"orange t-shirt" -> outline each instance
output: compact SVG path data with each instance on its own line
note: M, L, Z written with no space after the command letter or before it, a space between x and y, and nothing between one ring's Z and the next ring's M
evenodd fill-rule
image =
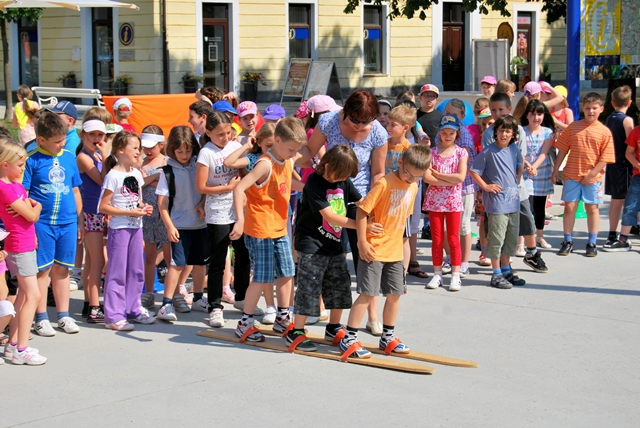
M255 183L246 190L247 203L245 215L244 233L254 238L278 238L287 235L287 224L292 176L292 161L286 160L281 162L274 158L269 152L259 158L257 162L270 162L271 172L265 181L259 185Z
M385 174L397 169L398 169L398 162L402 157L403 153L412 145L407 139L403 137L403 140L398 144L393 144L391 138L389 138L387 143L388 147L387 154L385 162Z
M375 260L383 262L395 262L403 260L403 236L406 225L406 221L413 210L414 203L418 188L416 183L408 184L398 178L395 172L391 172L376 182L370 191L360 204L359 208L369 215L372 221L382 224L384 231L383 235L373 235L367 234L367 240L376 250Z
M564 169L564 179L579 181L593 169L598 162L615 163L615 155L612 135L609 129L598 121L590 125L583 120L579 120L572 123L563 131L559 138L555 141L554 146L566 153L567 157L566 165ZM601 171L596 176L594 182L602 182L603 176Z

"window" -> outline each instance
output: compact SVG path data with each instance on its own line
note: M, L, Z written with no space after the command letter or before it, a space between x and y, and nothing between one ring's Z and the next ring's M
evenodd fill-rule
M364 17L363 26L364 30L363 39L364 63L364 70L365 74L369 74L382 73L384 68L383 59L384 36L383 27L383 19L386 20L383 16L383 11L381 6L364 6Z
M18 44L20 61L19 65L20 69L20 77L19 82L30 87L35 86L39 86L39 68L38 45L38 37L37 22L32 23L22 17L18 22L18 32L20 43Z
M289 4L289 58L311 58L311 33L310 29L311 13L311 5L301 4Z

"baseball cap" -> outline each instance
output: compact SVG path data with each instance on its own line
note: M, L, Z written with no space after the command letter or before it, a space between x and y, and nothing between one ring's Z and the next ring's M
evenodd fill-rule
M113 107L114 110L124 111L128 111L132 110L132 104L131 102L128 98L124 97L120 98L114 102Z
M286 115L286 111L281 105L277 104L273 104L266 107L263 113L263 118L269 120L278 120L284 118Z
M121 125L115 124L108 124L104 127L106 128L106 133L109 134L117 133L123 130L123 128Z
M497 83L496 77L488 75L490 76L484 76L482 80L481 79L481 83L487 83L491 85L496 85Z
M451 129L456 130L456 131L460 129L460 123L458 118L454 115L448 114L444 114L440 121L439 129Z
M309 112L309 110L307 106L307 101L302 101L299 106L295 114L296 117L301 119L307 116Z
M551 93L551 89L547 86L544 86L542 85L543 81L539 81L538 83L539 83L541 87L541 91L547 93Z
M430 84L426 84L422 86L420 90L420 95L421 95L425 92L433 92L437 95L439 95L439 90L437 87L437 86Z
M307 100L307 109L311 112L313 117L314 113L319 113L323 112L340 110L342 108L337 105L335 101L332 97L325 95L316 95Z
M557 91L557 92L565 98L568 96L568 91L566 87L562 85L558 85L553 88Z
M237 115L241 118L245 116L250 114L254 114L254 115L258 113L258 111L257 107L255 103L251 101L244 101L238 105L236 109Z
M216 111L226 113L228 112L233 114L236 115L236 111L233 107L232 104L225 100L221 100L213 104L213 110Z
M164 142L165 140L163 135L152 134L146 133L142 133L140 136L142 146L146 148L151 148L161 142Z
M100 120L88 120L82 124L82 131L85 132L99 131L105 133L106 133L106 127L104 123Z
M542 91L542 89L541 85L537 82L533 81L527 83L524 87L524 92L525 96L532 95L534 95Z
M49 108L46 110L59 114L64 113L76 120L78 117L78 113L76 108L74 104L69 101L63 101L56 103L55 107Z
M478 118L482 119L485 118L490 117L491 115L490 109L488 107L484 107L486 108L481 109L480 113L478 114Z

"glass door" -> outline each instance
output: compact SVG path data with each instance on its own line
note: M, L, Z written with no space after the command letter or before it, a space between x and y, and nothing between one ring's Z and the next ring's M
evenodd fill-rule
M18 21L19 51L20 83L30 87L39 86L39 67L38 44L38 37L37 22L31 23L27 19L23 18Z
M214 86L226 92L228 91L229 83L229 50L228 18L229 6L225 4L221 4L203 3L203 21L202 25L203 41L203 66L204 86Z
M93 58L94 88L98 89L103 93L112 93L112 85L114 80L113 31L112 8L93 8Z

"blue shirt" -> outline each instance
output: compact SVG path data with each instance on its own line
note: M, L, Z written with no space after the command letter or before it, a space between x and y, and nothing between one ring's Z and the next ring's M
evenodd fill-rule
M486 212L490 214L506 214L520 212L520 198L516 181L517 176L517 172L523 165L523 158L517 144L513 143L502 149L495 144L491 144L484 148L481 153L477 156L470 170L480 175L487 184L497 184L501 186L501 191L497 194L489 192L483 191L483 204Z
M79 187L82 183L74 155L64 148L58 155L54 155L40 147L28 154L22 183L31 198L42 204L42 209L39 221L51 225L61 225L73 223L77 221L76 205L73 188Z
M75 128L71 127L68 132L66 137L66 141L64 149L69 151L75 158L76 154L77 148L81 143L80 138Z

